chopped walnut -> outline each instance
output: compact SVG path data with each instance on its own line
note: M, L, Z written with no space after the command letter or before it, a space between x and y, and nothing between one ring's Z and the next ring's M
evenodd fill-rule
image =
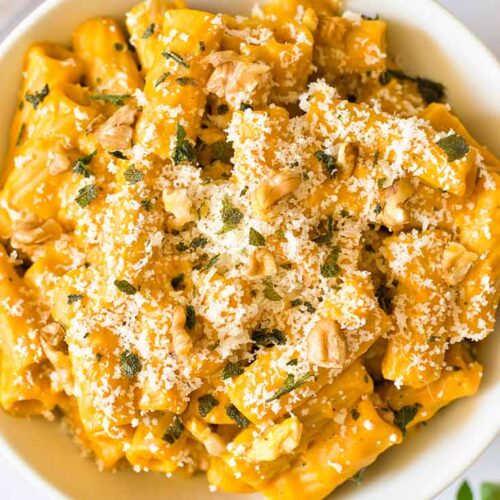
M346 343L341 334L339 326L336 321L329 319L322 319L316 324L307 337L307 350L308 360L313 364L323 367L341 370L344 366L346 358Z
M50 218L43 222L41 222L33 215L31 214L23 219L16 222L11 240L12 247L19 248L23 246L38 245L58 239L62 233L62 229L59 223L53 219Z
M210 77L207 83L207 89L214 94L221 98L225 98L236 110L243 103L253 102L258 93L267 97L270 87L270 68L265 64L261 62L250 62L241 59L236 52L229 50L224 51L215 52L204 58L203 62L210 64L215 68Z
M461 282L464 279L471 267L478 257L476 253L467 251L467 249L461 244L454 242L450 242L444 249L441 263L444 275L444 279L449 285L454 286Z
M248 267L248 272L249 276L255 276L259 275L268 276L273 275L277 273L277 266L275 262L274 258L271 252L266 249L260 248L256 249L250 257Z
M412 196L415 190L411 183L408 179L399 179L390 187L384 190L383 194L385 202L381 217L381 221L385 226L394 231L400 230L403 226L409 222L410 215L405 206L406 201Z
M48 161L47 165L49 173L54 176L69 170L71 165L71 162L68 156L62 152L58 151L50 151L48 155Z
M102 147L107 150L122 150L127 149L131 146L133 135L133 126L137 113L137 108L131 105L124 105L102 124L96 128L94 133L96 138Z

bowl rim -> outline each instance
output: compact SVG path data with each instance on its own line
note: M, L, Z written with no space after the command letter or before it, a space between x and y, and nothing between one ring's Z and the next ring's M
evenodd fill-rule
M469 45L473 45L472 51L479 51L486 60L500 72L500 61L488 47L482 42L477 34L472 31L447 8L439 3L438 0L419 0L422 9L437 11L438 15L443 16L456 30L460 31L462 36L466 37ZM0 454L34 485L52 498L66 498L62 492L46 478L41 475L23 459L21 455L7 441L0 432ZM20 21L0 42L0 66L4 56L10 51L23 35L27 33L37 22L47 16L65 0L45 0L20 20ZM435 486L429 493L428 498L433 498L442 492L466 471L490 445L500 433L500 417L496 427L492 425L490 433L483 435L483 439L477 444L472 453L469 453L461 465L447 474L440 470L440 474L443 479L440 486ZM498 380L492 393L500 397L500 380ZM498 314L495 329L490 335L498 335L499 321ZM500 343L500 338L493 339ZM350 0L346 0L347 5Z

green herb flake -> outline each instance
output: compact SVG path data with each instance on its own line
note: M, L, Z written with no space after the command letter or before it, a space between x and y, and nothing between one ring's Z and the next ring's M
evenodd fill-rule
M120 367L122 375L131 378L137 375L142 369L142 364L140 359L138 355L134 353L129 350L126 350L121 353L120 358Z
M481 500L500 500L500 483L485 482L481 484L480 490L481 496Z
M252 331L251 338L252 342L260 346L266 347L270 347L274 345L283 345L287 343L287 338L285 334L282 330L276 329L260 329Z
M382 85L386 85L394 78L404 81L404 80L416 83L418 91L424 101L428 104L435 102L442 102L446 94L445 87L440 83L427 79L419 77L412 77L399 70L388 69L379 76L379 81Z
M81 175L87 178L94 175L92 171L87 168L91 162L97 151L93 151L93 152L85 156L78 158L75 163L73 167L73 172Z
M109 154L118 159L125 160L127 159L126 155L121 151L120 150L116 150L114 151L110 151Z
M334 177L337 171L337 167L336 160L334 156L327 153L325 151L319 150L314 153L315 158L322 163L326 171L330 177Z
M219 105L218 106L216 112L217 115L224 115L228 113L229 112L229 108L227 104L221 104Z
M240 375L244 373L244 368L243 361L240 360L234 363L229 361L225 366L220 375L220 379L224 380L235 377Z
M276 291L274 287L274 285L270 277L266 277L263 281L264 287L264 289L263 293L265 298L271 301L278 301L282 300L282 297Z
M440 83L427 79L418 77L416 81L418 90L421 96L428 105L434 102L442 102L446 95L445 87Z
M48 95L50 91L49 86L48 84L45 84L40 91L33 93L35 94L26 93L25 97L26 101L32 104L33 108L36 110L38 107Z
M227 195L223 200L222 204L222 208L221 215L223 226L219 233L222 234L236 229L242 220L244 215L242 211L234 206L230 198Z
M219 401L211 394L207 394L201 396L198 400L198 410L201 417L206 417L215 407L219 405Z
M196 86L197 84L196 80L192 78L185 76L184 77L180 77L175 80L179 85L184 86Z
M116 280L114 281L114 285L122 292L128 295L134 295L138 291L136 287L126 280L122 279L123 280Z
M457 134L452 134L443 138L436 142L436 143L446 154L448 158L448 162L451 162L462 159L469 151L469 146L463 137Z
M186 317L185 326L188 330L193 330L196 324L196 314L195 309L192 305L188 305L185 309L185 313Z
M340 272L340 268L338 264L338 261L340 250L338 246L335 246L326 258L323 264L321 265L320 270L321 275L326 278L330 278L338 276Z
M182 252L188 249L189 247L183 242L178 242L175 247L178 252Z
M356 485L357 486L361 485L363 481L364 474L366 470L366 468L363 468L356 472L356 474L351 477L353 478L350 478Z
M216 254L215 256L210 259L208 263L204 266L204 269L207 270L214 266L218 261L220 257L220 254Z
M470 486L466 480L464 480L461 485L458 491L456 496L457 500L473 500L473 494Z
M152 201L149 199L142 199L140 202L141 207L145 210L149 212L152 208Z
M89 184L79 189L77 196L75 200L81 208L85 208L91 204L98 196L98 187L94 184Z
M417 403L418 404L412 405L404 406L399 410L394 412L394 424L397 425L405 434L407 425L414 419L421 405Z
M234 150L232 146L232 142L227 141L225 140L221 140L211 145L211 148L214 159L226 163L230 163L231 160L234 154Z
M24 134L25 128L26 128L25 123L22 123L19 129L15 144L16 148L17 147L21 144Z
M128 184L135 184L143 180L144 178L144 173L137 169L136 169L134 165L129 165L126 169L123 174L123 176L125 180Z
M265 246L266 242L264 236L256 230L255 229L251 227L249 233L249 244L253 246Z
M152 24L149 24L141 36L142 39L147 39L151 37L155 31L155 23L150 23Z
M297 366L298 364L298 359L295 358L286 363L289 366Z
M360 415L359 411L355 408L354 407L351 411L351 415L353 419L353 420L357 421L360 416Z
M177 165L185 161L190 162L195 162L197 155L196 150L193 144L186 138L187 134L185 128L177 121L176 136L176 144L172 158L175 165Z
M334 228L333 219L330 215L326 220L326 231L318 236L312 239L313 242L319 245L326 245L330 244L333 236ZM324 221L322 221L321 225L324 225Z
M381 214L382 212L382 205L379 203L377 203L374 209L374 213L377 215Z
M379 189L383 189L386 181L387 181L387 179L386 177L382 177L377 180L377 185Z
M114 45L115 50L119 51L123 51L125 47L124 46L124 45L118 42L117 41Z
M246 428L250 425L250 421L239 411L235 405L231 404L227 406L226 407L226 413L228 417L235 421L236 425L241 428Z
M245 187L241 190L240 195L240 197L245 195L248 192L249 186L243 186Z
M124 94L120 95L116 94L95 94L89 96L89 100L99 100L110 103L116 106L122 106L125 104L125 100L131 97L129 94Z
M265 401L268 403L279 399L283 396L295 390L304 384L308 380L315 376L309 372L296 379L294 374L288 374L282 387L270 398Z
M181 66L187 68L191 67L189 65L184 59L181 55L176 52L172 51L164 51L161 55L167 59L170 59L174 61Z
M173 419L173 423L167 427L166 431L161 439L169 444L173 444L181 437L184 430L184 426L180 418L176 414Z
M246 111L248 109L253 110L253 106L251 104L247 103L241 103L240 106L240 111Z
M156 81L154 85L155 85L155 89L156 88L160 85L170 76L170 72L165 72L160 75L160 76Z
M379 151L376 151L374 155L373 161L373 165L371 166L375 167L377 166L379 159Z
M69 294L67 297L67 303L68 305L72 304L81 300L84 296L83 294Z
M185 273L181 273L172 278L170 283L174 290L179 290L183 288L185 275L183 274Z
M300 299L298 298L291 300L290 305L293 307L297 307L303 304L303 301Z
M189 246L189 248L196 249L205 247L208 243L208 239L204 237L195 237L191 242Z

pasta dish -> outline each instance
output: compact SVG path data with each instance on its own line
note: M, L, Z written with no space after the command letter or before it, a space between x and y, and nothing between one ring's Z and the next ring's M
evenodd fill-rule
M62 418L75 441L105 470L130 466L136 471L189 475L205 470L211 490L244 493L258 492L268 499L322 499L346 480L361 482L365 467L452 401L476 393L483 373L475 346L493 331L500 292L500 169L496 156L474 139L448 105L443 84L403 71L388 54L385 20L342 10L337 0L272 0L254 8L249 17L192 10L181 0L145 0L126 13L125 26L108 17L87 20L73 32L71 47L46 41L33 44L26 54L0 190L0 406L11 415Z

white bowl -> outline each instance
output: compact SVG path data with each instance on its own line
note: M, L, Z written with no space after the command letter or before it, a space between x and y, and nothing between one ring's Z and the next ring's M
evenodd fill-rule
M368 14L378 14L389 23L389 50L407 71L445 83L451 103L475 137L499 153L500 103L498 98L499 66L495 59L470 32L445 10L430 0L347 0L347 9ZM490 443L499 430L499 407L500 341L496 331L482 347L482 360L485 366L485 375L478 395L455 403L435 417L427 426L410 435L404 443L388 451L369 469L362 486L344 485L335 496L345 499L371 500L399 498L422 500L433 497L464 471ZM15 419L0 412L0 450L36 484L35 488L54 498L65 497L94 500L119 498L123 500L174 498L179 499L258 498L254 496L209 494L203 475L190 480L129 472L99 473L90 460L81 458L68 437L60 432L57 425L36 419L30 420ZM7 132L17 99L23 55L30 43L39 40L69 41L71 33L79 23L93 16L108 15L123 19L123 13L138 0L48 0L16 28L0 47L0 132L0 156L5 154ZM242 13L248 9L253 0L190 0L191 7Z

